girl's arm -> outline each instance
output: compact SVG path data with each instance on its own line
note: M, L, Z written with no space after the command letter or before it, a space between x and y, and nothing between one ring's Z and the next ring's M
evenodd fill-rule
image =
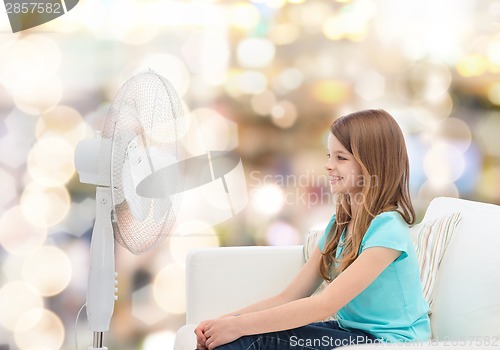
M388 265L398 258L401 252L393 249L381 247L371 247L362 252L357 259L324 290L321 294L307 298L303 298L264 310L249 313L236 317L210 321L205 325L206 346L211 349L236 339L244 335L259 334L290 329L298 327L322 320L335 313L372 283Z

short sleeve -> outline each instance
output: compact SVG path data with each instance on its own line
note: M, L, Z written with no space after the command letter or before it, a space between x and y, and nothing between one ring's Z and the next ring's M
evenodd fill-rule
M330 220L323 234L318 240L318 247L322 252L326 244L326 241L328 237L330 231L335 221L336 215L335 213Z
M360 252L371 247L384 247L394 249L402 252L402 253L398 260L402 260L408 256L408 251L411 240L409 239L410 235L409 227L398 212L394 211L389 212L385 212L378 215L373 219L361 243Z

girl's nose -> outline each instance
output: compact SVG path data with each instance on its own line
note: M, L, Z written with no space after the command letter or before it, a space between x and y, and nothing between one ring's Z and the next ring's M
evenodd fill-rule
M331 166L329 159L325 164L325 170L328 171L333 170L332 164Z

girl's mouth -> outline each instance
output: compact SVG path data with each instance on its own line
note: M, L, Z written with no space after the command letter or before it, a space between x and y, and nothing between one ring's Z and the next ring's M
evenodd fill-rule
M338 176L330 176L330 183L332 184L336 183L342 179L342 177Z

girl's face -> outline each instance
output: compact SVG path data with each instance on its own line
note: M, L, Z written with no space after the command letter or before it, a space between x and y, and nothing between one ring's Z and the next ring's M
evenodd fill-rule
M325 166L330 179L330 185L332 193L344 193L355 194L361 192L363 187L363 181L362 170L359 164L354 157L338 140L331 132L328 138L328 159Z

